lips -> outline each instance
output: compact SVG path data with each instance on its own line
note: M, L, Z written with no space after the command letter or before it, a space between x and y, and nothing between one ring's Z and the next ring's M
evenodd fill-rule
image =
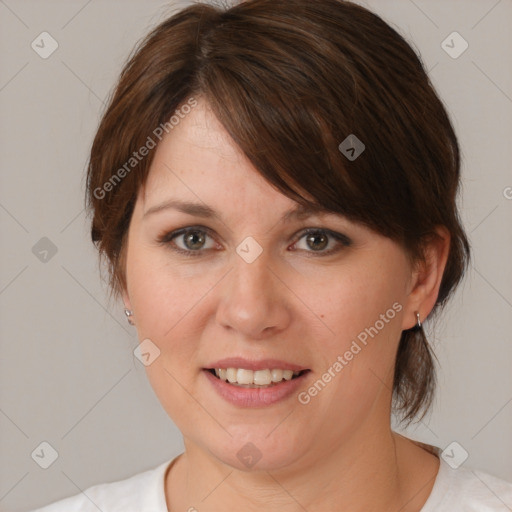
M277 359L270 359L252 360L239 357L233 357L231 358L226 358L210 363L204 367L205 370L235 368L245 369L255 371L269 369L273 369L290 370L294 372L300 372L309 369L305 366Z
M240 407L265 407L292 397L303 384L310 370L299 364L276 359L251 360L243 358L226 358L212 363L203 369L203 373L213 390L222 398L233 405ZM242 384L238 382L229 382L215 374L224 374L228 369L230 374L236 369L237 373L243 372L242 381L247 374L256 380L265 374L269 373L269 369L277 369L275 377L277 381L280 374L284 376L282 381L268 383L268 375L264 385L250 384Z

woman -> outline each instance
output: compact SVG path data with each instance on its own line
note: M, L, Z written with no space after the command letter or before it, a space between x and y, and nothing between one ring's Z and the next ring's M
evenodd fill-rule
M442 306L463 276L470 249L455 206L459 180L459 148L451 123L418 58L402 37L375 15L357 5L336 0L249 0L226 10L200 4L185 9L162 23L147 37L127 63L93 142L88 173L88 203L92 216L92 238L109 264L112 291L124 301L127 317L141 341L139 354L159 401L184 435L185 453L153 470L120 482L95 486L84 493L41 509L46 512L81 510L124 511L308 510L313 511L368 510L414 512L469 510L508 510L512 503L512 485L484 473L451 468L435 447L420 444L391 431L392 409L407 423L423 416L431 404L435 381L433 357L421 324Z

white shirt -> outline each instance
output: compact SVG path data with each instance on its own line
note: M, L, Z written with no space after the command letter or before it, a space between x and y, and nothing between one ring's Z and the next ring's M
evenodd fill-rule
M164 479L167 468L177 459L177 457L151 470L137 474L127 479L111 483L96 485L88 488L82 493L38 509L32 512L101 512L168 512L164 489ZM440 467L431 494L420 512L510 512L512 508L512 484L483 472L462 467L454 470L440 457Z

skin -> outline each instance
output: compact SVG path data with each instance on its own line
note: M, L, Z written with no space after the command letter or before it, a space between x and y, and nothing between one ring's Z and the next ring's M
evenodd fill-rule
M325 214L284 222L281 217L297 204L276 190L260 176L230 138L201 97L198 105L158 145L146 185L139 192L129 229L126 250L126 285L122 296L126 307L132 309L140 341L148 338L160 349L160 356L146 368L152 387L163 406L184 436L185 451L166 473L165 486L168 510L262 510L286 512L339 510L419 511L431 492L439 465L439 459L390 429L391 390L395 355L402 330L414 326L417 310L423 320L435 304L449 248L449 235L440 227L438 240L428 247L425 265L412 265L403 249L393 241L339 215ZM403 307L307 406L300 403L295 395L270 406L250 409L233 406L217 395L201 370L214 360L238 355L249 359L279 358L311 369L301 390L306 390L347 350L358 334L374 324L395 302ZM187 248L183 235L161 244L158 238L182 227L208 227L204 244L191 258L174 251L172 247ZM218 211L219 219L194 216L169 208L145 215L148 210L171 199L194 201ZM351 238L351 246L344 246L331 237L326 248L317 242L308 246L304 228L325 228ZM236 253L237 246L250 235L264 250L250 265ZM249 470L237 457L237 452L249 441L262 453L259 462ZM321 253L334 247L340 250L327 255Z

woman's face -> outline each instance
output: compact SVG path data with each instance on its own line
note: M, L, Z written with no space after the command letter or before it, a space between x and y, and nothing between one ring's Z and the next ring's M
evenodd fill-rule
M240 469L249 469L258 458L257 468L271 470L317 461L332 451L378 431L389 430L389 412L394 360L400 333L414 324L414 317L409 313L412 269L404 251L396 243L338 215L296 211L298 205L268 184L242 155L202 99L158 145L145 188L139 194L130 224L126 257L127 290L123 299L133 311L139 338L143 343L149 379L162 405L184 435L186 444ZM222 381L208 370L221 367L221 377L262 384L252 389ZM290 381L286 380L291 371L306 370ZM272 377L282 383L264 387ZM234 371L227 368L257 371Z

